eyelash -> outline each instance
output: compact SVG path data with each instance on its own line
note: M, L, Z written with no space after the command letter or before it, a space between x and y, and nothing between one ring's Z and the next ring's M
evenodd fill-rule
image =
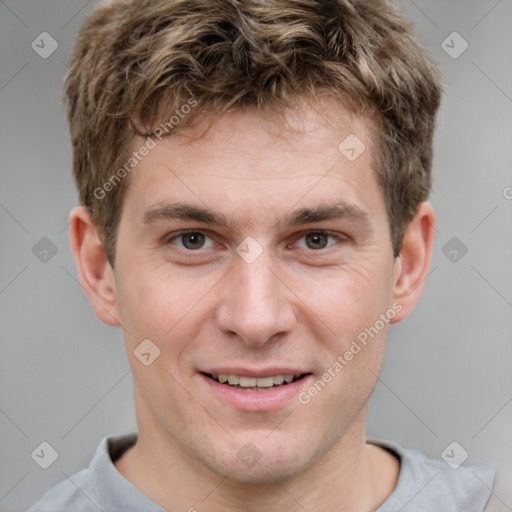
M302 233L301 236L296 239L294 243L310 234L322 234L336 240L336 242L342 242L347 241L347 237L337 234L327 230L316 230L312 229ZM166 236L165 239L166 244L171 244L173 240L178 239L185 235L199 233L212 240L214 239L205 231L201 230L185 230ZM320 252L325 251L336 244L331 244L324 248L318 249L301 248L314 252ZM179 249L189 253L200 253L205 248L201 248L194 250L180 247Z

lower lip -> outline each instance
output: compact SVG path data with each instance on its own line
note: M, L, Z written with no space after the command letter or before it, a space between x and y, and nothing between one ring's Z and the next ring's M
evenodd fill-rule
M313 375L309 374L300 379L288 384L269 388L258 391L248 391L223 384L201 373L200 376L211 389L215 395L232 406L242 410L251 411L270 411L280 409L300 392L301 388L307 385Z

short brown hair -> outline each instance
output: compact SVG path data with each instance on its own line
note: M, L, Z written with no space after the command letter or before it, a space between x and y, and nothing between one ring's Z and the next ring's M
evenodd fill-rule
M374 122L376 138L373 166L384 193L394 254L399 255L404 232L421 202L427 200L431 187L432 139L441 93L438 68L413 37L410 23L387 0L113 0L98 4L81 28L71 56L69 71L65 80L65 98L73 148L73 172L79 191L80 202L87 207L102 236L106 253L113 266L116 234L128 179L108 186L108 193L98 199L98 193L128 158L127 152L134 135L150 136L156 124L169 117L192 98L199 107L190 111L176 128L187 125L206 111L218 116L229 110L250 107L276 112L291 107L299 97L317 98L319 93L333 96L353 112L370 115Z

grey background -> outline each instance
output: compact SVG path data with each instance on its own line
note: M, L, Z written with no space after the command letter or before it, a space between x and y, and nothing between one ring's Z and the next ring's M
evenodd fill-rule
M493 500L493 511L512 511L512 201L504 196L512 185L512 0L402 0L399 5L415 25L416 36L441 67L445 92L437 129L432 202L438 214L437 239L432 267L420 304L409 319L392 327L383 371L371 401L368 430L369 436L391 439L436 458L454 440L470 454L465 464L489 464L498 468ZM103 436L136 430L131 377L119 330L102 324L95 316L77 280L69 245L67 217L77 198L70 171L71 155L64 110L60 101L63 75L76 31L95 3L82 1L0 0L0 224L1 234L0 272L1 344L0 371L0 512L25 511L46 489L86 466ZM43 441L50 442L60 456L46 471L32 460L31 453ZM60 45L51 56L44 60L30 47L33 40L46 30ZM448 55L440 44L455 30L470 44L457 60ZM49 238L58 251L44 264L31 249L43 237ZM443 249L453 236L469 251L455 263L448 259L450 247ZM460 39L448 44L460 50Z

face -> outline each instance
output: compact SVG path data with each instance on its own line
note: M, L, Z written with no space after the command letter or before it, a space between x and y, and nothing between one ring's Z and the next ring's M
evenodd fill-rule
M157 144L132 172L120 220L115 259L115 301L133 374L140 436L147 431L164 446L187 458L191 465L242 481L255 482L289 478L316 464L333 447L364 434L367 403L380 369L392 302L396 270L383 194L371 167L372 141L366 120L349 114L341 105L320 103L289 115L285 126L252 112L235 112L219 118L203 138L193 140L177 134ZM349 147L343 154L337 146L352 133L367 147L355 160ZM143 351L146 365L135 356Z

